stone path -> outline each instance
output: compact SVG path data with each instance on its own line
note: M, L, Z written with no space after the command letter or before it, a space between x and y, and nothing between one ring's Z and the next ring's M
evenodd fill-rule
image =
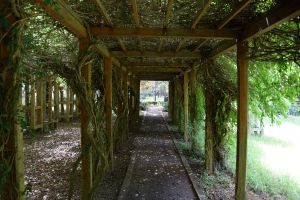
M182 199L187 200L197 199L197 197L190 182L187 174L174 145L171 137L164 122L161 112L157 106L152 106L145 112L139 133L134 140L134 145L135 149L133 155L134 156L129 167L127 175L124 181L124 185L120 194L119 199L134 200L134 199L145 200L165 200L174 199L178 200Z

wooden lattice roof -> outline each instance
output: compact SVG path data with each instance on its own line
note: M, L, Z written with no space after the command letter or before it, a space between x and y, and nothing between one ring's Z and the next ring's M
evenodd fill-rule
M278 24L286 20L299 16L300 12L300 0L294 0L285 1L281 0L274 1L256 0L176 0L129 0L125 1L115 0L93 0L89 1L67 0L57 0L54 6L47 4L42 0L36 0L48 13L78 37L83 38L91 36L98 42L99 51L102 55L115 57L114 62L117 65L124 65L128 66L139 63L144 66L161 66L167 62L175 65L188 66L197 61L201 55L213 57L235 46L237 38L244 40L248 40L271 29Z

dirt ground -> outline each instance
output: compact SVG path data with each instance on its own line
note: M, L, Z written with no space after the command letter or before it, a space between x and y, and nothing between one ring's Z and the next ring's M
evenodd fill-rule
M65 200L67 195L69 182L69 178L72 165L79 155L80 139L80 134L79 123L74 122L72 123L60 123L57 130L46 133L41 133L37 134L33 137L25 137L25 176L26 190L26 199L31 200L58 200L62 199ZM75 192L74 199L78 199L79 195L78 188ZM79 172L74 175L79 177Z
M70 123L60 123L57 130L46 133L37 134L33 137L25 136L25 165L26 199L31 200L66 200L68 192L70 174L73 163L76 161L80 151L80 123L76 122ZM125 176L130 156L131 146L130 138L128 142L123 145L121 149L115 152L115 165L114 170L111 174L107 175L99 186L96 187L93 199L102 200L110 200L117 199L123 180ZM75 175L75 191L72 200L80 199L80 169L78 169Z

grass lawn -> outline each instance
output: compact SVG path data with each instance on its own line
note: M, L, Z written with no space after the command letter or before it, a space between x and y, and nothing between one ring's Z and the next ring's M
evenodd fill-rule
M300 118L290 117L278 126L270 126L266 127L264 136L248 135L248 160L247 179L249 184L255 189L270 193L275 197L282 196L288 199L300 199L300 158L299 160L300 152ZM235 145L232 145L229 156L229 166L233 171L235 168Z

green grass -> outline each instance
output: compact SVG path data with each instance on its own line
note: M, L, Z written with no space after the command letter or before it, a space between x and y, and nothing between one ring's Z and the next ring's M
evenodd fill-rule
M286 141L281 141L276 138L265 136L260 137L251 135L248 138L248 150L247 173L247 177L248 185L257 190L271 194L273 196L282 195L289 199L293 200L300 199L300 187L298 183L290 177L284 174L277 174L267 169L267 167L262 163L263 153L262 147L267 148L272 146L276 146L285 147L288 145ZM228 160L229 167L233 172L235 169L236 144L232 144L230 148Z
M300 127L300 116L293 116L289 115L288 118L283 120L283 121L291 123L295 125L299 125Z

